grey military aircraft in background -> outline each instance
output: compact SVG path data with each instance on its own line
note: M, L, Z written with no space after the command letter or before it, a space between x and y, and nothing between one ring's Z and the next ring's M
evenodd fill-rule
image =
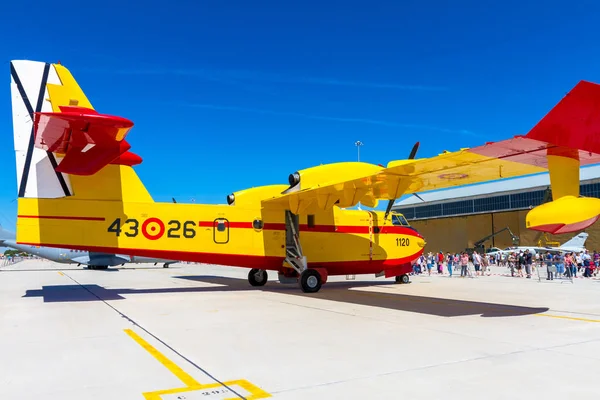
M0 225L0 246L5 246L50 260L60 263L70 264L85 265L92 269L106 269L110 266L124 265L126 263L153 263L155 264L162 263L164 268L168 268L170 264L176 263L179 261L136 256L111 254L63 248L57 248L18 244L15 240L16 238L15 234L5 230Z

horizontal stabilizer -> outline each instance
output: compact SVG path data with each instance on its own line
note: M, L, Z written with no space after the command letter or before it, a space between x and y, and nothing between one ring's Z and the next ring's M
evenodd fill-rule
M138 155L134 153L127 151L119 156L119 157L111 162L111 164L123 165L132 166L140 164L142 162L142 158Z
M90 175L94 174L107 165L121 158L125 165L132 165L141 162L141 158L132 154L124 156L131 146L124 139L133 126L133 122L125 118L98 113L94 110L85 107L59 106L61 112L43 112L35 113L34 127L35 137L35 146L42 149L65 157L55 170L59 172L77 175Z

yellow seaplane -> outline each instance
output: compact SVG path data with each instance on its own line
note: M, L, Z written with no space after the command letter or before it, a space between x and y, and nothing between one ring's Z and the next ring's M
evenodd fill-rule
M562 233L579 231L593 224L600 216L600 199L579 197L579 166L600 162L600 85L581 81L527 134L473 148L444 153L428 158L416 158L416 145L408 159L393 161L384 166L360 162L346 162L317 166L291 173L287 183L241 190L228 195L226 204L191 204L155 202L136 173L134 166L142 162L142 158L131 152L126 139L134 124L128 119L96 111L68 69L59 64L15 59L10 65L13 120L18 182L18 212L16 241L21 244L66 248L250 268L248 279L252 286L263 286L267 281L267 271L276 271L281 283L298 283L305 293L317 292L331 275L366 274L396 278L400 282L407 282L412 263L424 252L425 240L402 216L390 211L395 199L405 194L550 171L553 201L532 209L527 216L526 227L544 232ZM347 209L360 204L374 208L380 200L389 201L385 211Z

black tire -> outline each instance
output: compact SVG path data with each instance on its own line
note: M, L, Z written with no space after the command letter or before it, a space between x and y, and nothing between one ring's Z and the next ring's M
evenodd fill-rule
M308 269L303 271L300 277L299 283L303 292L308 293L315 293L319 291L322 285L321 280L321 276L316 270L312 269Z
M410 283L410 278L408 274L402 274L404 275L396 276L395 279L396 283L405 284Z
M248 275L248 279L249 283L253 286L264 286L266 283L268 279L268 275L266 270L256 269L251 269Z
M168 263L164 263L163 268L169 268L169 264Z
M95 269L101 270L105 270L108 269L108 266L95 266Z

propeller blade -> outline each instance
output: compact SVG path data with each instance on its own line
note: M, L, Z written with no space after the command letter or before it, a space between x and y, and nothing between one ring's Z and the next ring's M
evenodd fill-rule
M172 198L173 203L177 203L176 202L175 198Z
M384 215L383 223L385 224L385 222L391 210L396 199L394 198L395 199L390 199L387 206L386 211ZM421 142L416 142L413 147L409 155L408 159L414 159L416 156L420 143Z
M420 144L420 142L416 142L412 149L412 150L408 158L409 159L414 159L415 157Z

